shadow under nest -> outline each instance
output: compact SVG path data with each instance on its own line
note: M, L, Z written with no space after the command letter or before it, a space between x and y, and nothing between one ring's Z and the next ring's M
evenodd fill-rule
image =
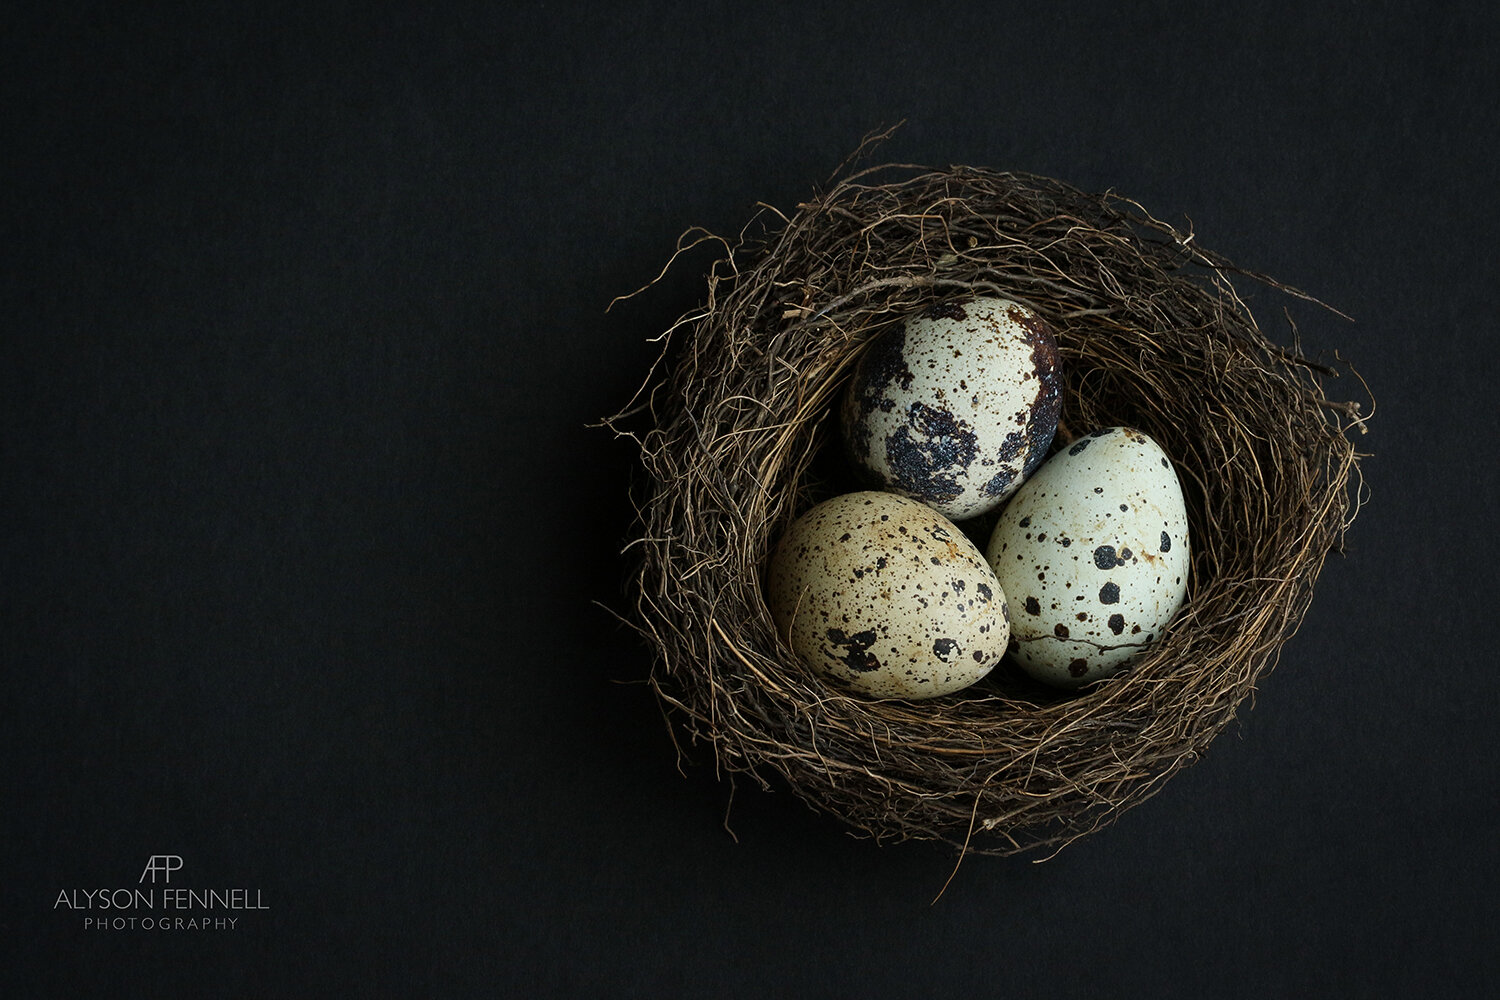
M667 331L662 358L635 405L606 423L638 442L645 472L635 497L640 524L626 552L633 563L634 624L656 655L650 679L679 741L710 745L719 773L750 775L769 788L776 776L808 804L879 840L939 839L965 852L999 854L1060 846L1111 821L1197 759L1276 660L1305 613L1326 554L1338 549L1363 497L1350 431L1366 429L1360 404L1331 400L1323 386L1340 372L1268 341L1229 280L1232 274L1307 298L1263 276L1242 271L1126 198L1085 193L1046 177L968 167L885 165L847 175L789 216L766 207L709 272L706 302ZM1171 457L1182 480L1194 552L1188 602L1163 636L1125 672L1075 693L1049 692L1006 664L963 692L924 702L874 701L845 693L807 670L779 638L761 592L770 549L793 518L821 499L857 488L838 463L832 407L861 350L883 329L938 301L988 293L1021 300L1047 319L1056 334L1067 386L1054 450L1097 427L1128 424L1147 432Z

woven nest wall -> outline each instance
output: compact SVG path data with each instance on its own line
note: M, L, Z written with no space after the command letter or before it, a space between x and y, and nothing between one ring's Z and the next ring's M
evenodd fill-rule
M1304 615L1326 554L1338 548L1359 504L1358 455L1348 432L1365 429L1359 404L1329 399L1323 386L1339 372L1296 353L1268 341L1228 279L1231 274L1300 294L1240 270L1124 197L1086 193L1044 177L963 167L938 170L889 164L849 175L787 217L767 208L711 270L706 304L672 326L662 358L636 405L607 423L639 441L645 474L636 496L640 532L628 547L636 606L630 618L656 654L651 679L681 748L709 747L718 772L788 789L860 834L884 840L935 839L971 852L1003 854L1061 845L1114 819L1199 756L1252 692ZM1186 497L1193 550L1189 599L1170 629L1126 672L1076 693L1049 692L1005 664L964 692L925 702L875 701L847 694L806 669L778 637L761 590L768 552L793 518L821 499L857 488L841 469L831 407L861 351L881 330L936 301L992 293L1024 301L1051 323L1063 361L1067 388L1054 450L1096 427L1131 424L1153 436L1174 460Z

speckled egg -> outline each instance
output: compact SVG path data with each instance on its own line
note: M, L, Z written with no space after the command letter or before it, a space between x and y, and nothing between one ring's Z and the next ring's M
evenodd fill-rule
M841 430L850 457L873 486L919 500L956 521L976 516L1003 503L1044 458L1056 430L1061 400L1061 373L1054 334L1032 309L1006 298L984 297L964 302L939 304L878 336L866 351L851 378L840 407Z
M980 551L952 523L923 504L890 493L860 492L839 496L814 507L795 520L776 547L768 571L766 597L778 631L805 664L855 692L877 698L927 699L962 689L986 675L1005 654L1009 632L1005 596Z
M1155 440L1132 428L1110 427L1078 439L1043 464L1004 509L990 539L986 555L1012 604L1012 657L1030 675L1053 685L1075 687L1113 674L1160 636L1185 600L1190 569L1188 527L1181 486L1171 462Z

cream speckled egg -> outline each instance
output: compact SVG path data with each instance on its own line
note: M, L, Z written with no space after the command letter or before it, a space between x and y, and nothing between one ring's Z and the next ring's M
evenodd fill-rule
M852 376L840 408L840 426L850 456L873 485L925 502L950 518L962 521L1000 505L1045 457L1058 423L1062 384L1056 342L1048 325L1028 307L1008 299L985 297L959 303L942 303L880 335L868 348Z
M859 492L836 497L812 508L794 521L772 554L767 577L766 598L779 633L806 665L856 692L878 698L928 699L962 689L988 674L1005 653L1009 632L1005 596L980 551L951 522L923 504L887 492Z
M1016 494L1001 515L988 544L986 556L1012 603L1012 657L1032 677L1058 686L1075 687L1112 674L1159 637L1186 599L1190 568L1188 526L1181 487L1171 462L1153 439L1131 428L1111 427L1079 439L1044 463Z

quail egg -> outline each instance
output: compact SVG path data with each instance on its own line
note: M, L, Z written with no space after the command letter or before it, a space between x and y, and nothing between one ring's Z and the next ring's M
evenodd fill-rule
M1051 329L1032 309L1010 299L983 297L961 302L943 302L879 335L866 350L852 376L840 406L840 426L849 456L872 486L922 501L955 521L970 518L999 506L1045 457L1058 423L1062 383L1057 345Z
M1150 436L1129 427L1109 427L1078 439L1043 464L1005 507L991 535L986 555L1012 605L1012 659L1035 678L1061 687L1076 687L1116 672L1160 636L1185 601L1190 571L1188 524L1180 482L1167 455Z
M980 551L956 526L928 506L889 492L857 492L836 497L810 509L793 522L773 552L767 575L766 598L778 631L805 664L849 690L875 698L927 699L958 691L986 676L1005 654L1009 631L1005 596Z

